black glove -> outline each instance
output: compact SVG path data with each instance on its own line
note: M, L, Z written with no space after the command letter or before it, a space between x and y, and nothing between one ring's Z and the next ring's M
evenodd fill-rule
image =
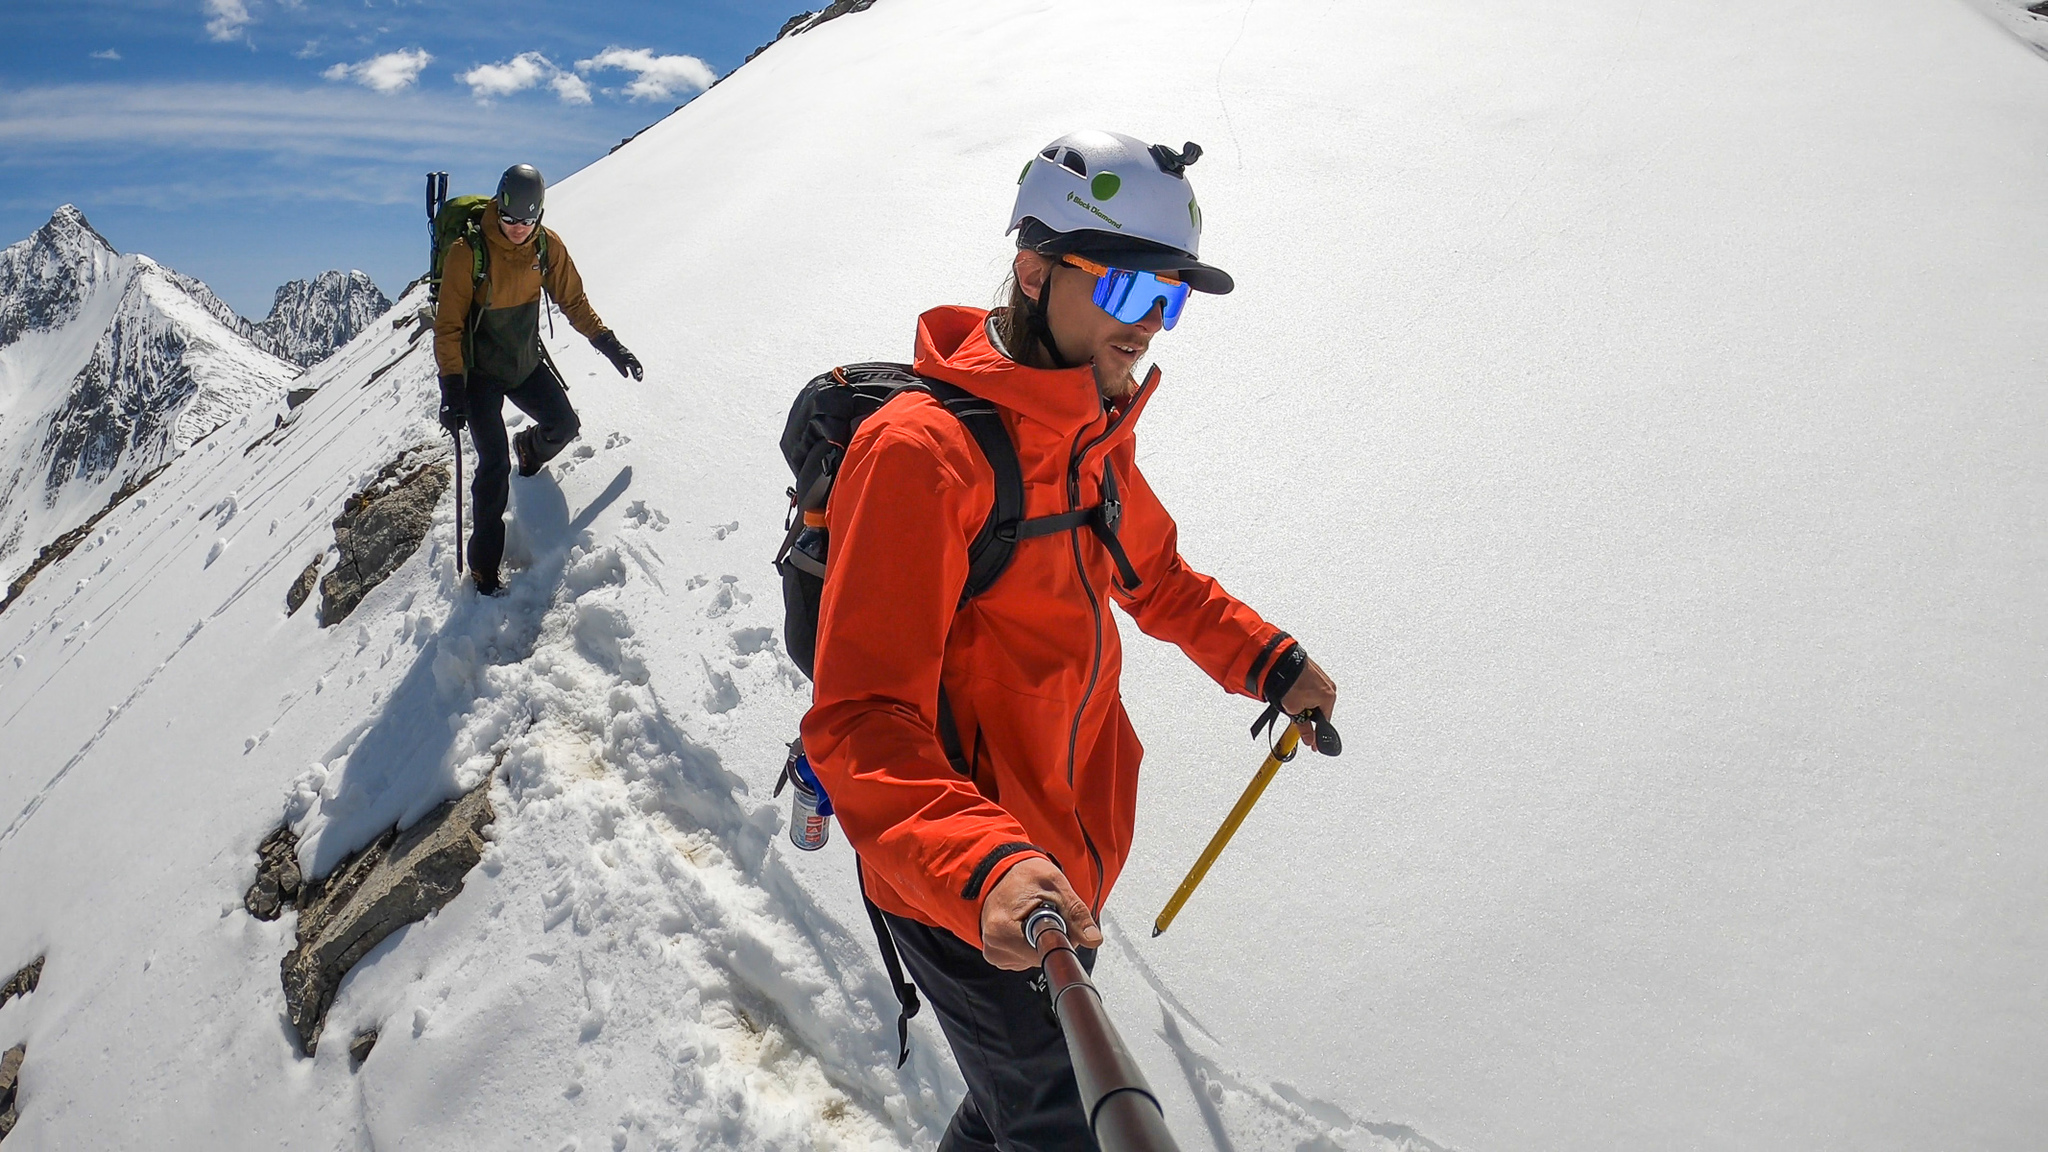
M643 367L637 358L621 344L615 333L608 329L599 333L591 342L596 349L606 356L622 376L629 376L637 381L644 379Z
M466 425L466 378L458 374L440 376L441 404L439 411L439 421L442 427L452 433L460 431Z

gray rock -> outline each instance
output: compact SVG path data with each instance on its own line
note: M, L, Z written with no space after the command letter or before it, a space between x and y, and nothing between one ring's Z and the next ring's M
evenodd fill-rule
M312 560L296 579L288 591L285 599L288 616L294 615L310 596L317 585L323 556L315 556Z
M409 449L388 465L368 486L348 499L333 525L339 556L336 566L321 580L320 627L328 627L345 619L366 595L410 557L431 527L434 509L451 481L450 471L445 462L449 449L430 443Z
M14 1127L19 1115L18 1086L20 1070L25 1056L25 1045L18 1044L0 1056L0 1139L4 1139Z
M244 906L256 919L273 922L279 917L285 904L296 904L303 889L301 873L297 861L297 838L288 827L281 827L269 835L259 846L259 868L256 882L245 893Z
M402 833L394 829L339 866L315 891L301 895L296 947L281 963L288 1015L306 1055L312 1055L337 986L357 961L399 928L422 919L447 904L461 891L465 874L480 860L485 843L481 831L495 819L487 780L459 799L445 804Z
M351 1070L357 1070L367 1058L377 1041L379 1034L377 1029L370 1029L357 1034L350 1044L349 1051Z
M14 997L25 996L37 988L44 965L44 958L39 957L30 964L22 968L4 984L0 984L0 1006L3 1006Z

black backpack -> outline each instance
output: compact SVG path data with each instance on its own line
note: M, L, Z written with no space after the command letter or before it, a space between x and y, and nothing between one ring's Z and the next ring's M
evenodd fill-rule
M1010 564L1017 541L1087 527L1104 543L1116 563L1123 588L1134 591L1141 583L1116 535L1121 513L1113 471L1105 461L1101 504L1053 516L1025 519L1023 481L1015 447L995 405L949 383L916 374L908 364L869 362L838 367L807 382L792 405L779 446L796 480L788 490L791 503L787 533L774 561L783 581L786 651L808 677L813 675L819 607L823 592L829 543L824 514L846 449L861 423L904 391L923 391L942 403L971 434L994 472L996 494L988 516L969 546L969 574L960 597L960 607L992 586ZM863 896L886 968L903 1009L899 1017L899 1066L907 1057L907 1026L919 1007L914 986L904 977L896 949L880 910L867 898L862 880ZM951 766L964 777L973 773L942 687L938 699L938 735Z
M1086 527L1106 544L1117 564L1123 588L1133 591L1140 582L1116 536L1121 512L1114 475L1105 461L1101 504L1061 514L1025 520L1023 484L1015 448L994 404L944 381L917 375L907 364L871 362L838 367L809 381L793 403L779 446L794 476L786 537L774 561L783 578L786 650L808 677L812 672L828 545L823 516L846 448L860 424L905 390L923 391L941 402L971 434L994 472L996 495L988 517L969 546L969 574L960 599L961 607L993 585L1008 567L1018 541ZM956 754L956 733L942 731L950 758ZM963 761L955 757L955 767L966 773Z

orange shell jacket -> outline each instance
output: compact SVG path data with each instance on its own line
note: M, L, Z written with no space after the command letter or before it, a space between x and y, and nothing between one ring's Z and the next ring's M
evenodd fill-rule
M1105 407L1089 367L1055 371L1018 365L991 345L983 310L943 306L920 317L915 369L996 404L1016 446L1024 484L1026 517L1043 517L1098 503L1105 461L1113 468L1123 507L1119 537L1142 582L1132 595L1115 587L1116 568L1105 546L1086 529L1018 541L1010 566L989 590L960 607L971 543L994 501L994 473L966 428L928 394L906 391L861 424L844 457L828 508L829 558L819 618L813 705L801 726L806 751L861 862L866 894L884 910L944 928L979 949L981 899L1011 866L1034 855L1050 857L1098 914L1126 859L1133 832L1141 747L1120 699L1121 640L1108 606L1112 596L1148 635L1176 644L1225 689L1257 698L1265 668L1286 642L1284 634L1179 557L1175 525L1135 465L1134 426L1157 383L1157 374L1127 400ZM972 775L951 768L936 730L942 682Z

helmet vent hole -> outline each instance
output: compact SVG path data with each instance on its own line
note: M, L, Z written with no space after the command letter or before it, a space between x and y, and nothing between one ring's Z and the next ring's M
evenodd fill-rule
M1061 156L1058 163L1076 174L1085 178L1088 174L1085 161L1079 152L1068 148Z

